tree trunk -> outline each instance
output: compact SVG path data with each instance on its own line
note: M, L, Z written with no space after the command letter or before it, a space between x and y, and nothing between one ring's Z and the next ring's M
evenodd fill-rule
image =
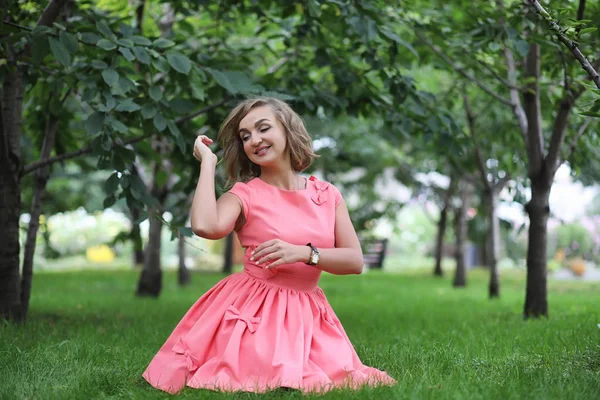
M144 257L143 244L140 227L138 221L140 217L140 210L137 208L130 209L131 213L132 228L131 235L131 239L133 243L133 267L135 268L144 264Z
M490 227L488 224L486 235L481 251L481 265L487 268L491 268L491 261L492 243L491 243L493 239L489 233ZM485 209L489 216L490 211L489 209Z
M526 207L530 221L530 225L528 239L527 262L527 272L526 295L524 313L524 318L535 317L548 316L547 289L547 225L549 213L549 198L551 182L537 182L532 180L532 196L531 200Z
M234 234L232 231L226 238L226 242L224 248L224 252L223 273L228 275L232 273L233 267L234 242Z
M191 283L191 279L190 272L186 265L185 260L186 255L185 248L185 238L182 237L178 239L178 255L179 259L178 278L178 282L180 286L184 286Z
M451 208L452 199L456 188L456 178L451 175L449 185L444 198L444 202L440 214L440 218L438 222L438 229L436 241L434 276L443 277L442 261L444 246L444 240L447 224L448 214Z
M36 170L35 175L35 183L33 197L31 207L31 216L27 232L24 254L21 283L21 304L23 317L27 319L33 274L33 264L35 252L37 235L39 228L39 218L41 214L43 201L49 176L50 169L48 165ZM48 159L53 148L58 127L58 121L55 116L50 115L46 125L43 145L40 159L44 161Z
M9 320L22 321L24 317L21 305L19 259L20 252L19 231L19 226L21 195L21 181L20 172L22 165L20 142L20 130L23 96L23 87L21 79L21 73L19 69L13 71L9 69L5 72L3 83L0 110L0 225L2 229L2 239L0 243L0 318Z
M136 296L146 296L159 297L162 287L162 275L160 255L161 251L161 236L163 223L162 220L162 211L156 210L158 215L149 217L149 239L146 247L144 265L138 284Z
M169 193L172 176L172 166L169 160L168 155L171 151L167 138L155 134L152 138L152 149L162 156L160 161L154 163L153 173L150 194L159 201L159 207L153 211L159 215L149 218L150 225L149 234L149 238L144 255L144 267L138 283L137 295L159 297L162 288L161 251L161 235L163 222L162 221L163 208ZM174 13L173 9L169 3L164 3L164 14L158 23L162 38L166 36L170 33L174 20ZM168 173L167 183L160 187L157 181L158 177L158 172L162 169Z
M470 194L468 188L469 184L463 181L459 183L460 197L460 205L455 210L455 222L456 244L456 251L455 255L456 263L455 275L453 283L453 287L465 287L467 282L466 275L466 250L467 228L467 211L469 206Z
M494 189L485 191L488 198L487 206L488 210L488 254L487 260L490 272L489 295L490 298L498 298L500 295L500 289L499 274L497 266L499 255L500 234L499 225L499 221L497 213L498 207L498 194L497 190Z
M450 206L450 199L446 199L445 203L441 211L440 216L438 223L438 229L436 241L435 257L435 261L434 276L443 277L442 262L443 250L444 238L447 225L447 221L448 213Z

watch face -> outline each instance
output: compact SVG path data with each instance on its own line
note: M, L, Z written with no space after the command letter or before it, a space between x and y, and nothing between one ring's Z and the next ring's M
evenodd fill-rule
M311 263L315 264L317 263L319 258L318 255L319 254L314 253L311 258Z

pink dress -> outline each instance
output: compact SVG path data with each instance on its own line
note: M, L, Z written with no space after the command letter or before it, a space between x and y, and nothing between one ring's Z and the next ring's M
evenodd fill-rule
M322 392L341 387L357 388L363 385L393 385L396 381L384 372L362 364L342 326L321 289L317 285L322 271L302 262L267 270L249 260L250 252L258 245L275 237L293 244L304 245L310 242L318 248L334 248L335 210L342 196L335 186L310 176L305 190L287 191L274 187L256 177L247 183L236 183L230 191L241 199L246 222L238 233L242 245L246 248L243 272L233 274L223 279L196 301L179 323L147 367L142 376L153 386L173 394L185 386L223 391L263 392L280 387L294 388L306 392Z

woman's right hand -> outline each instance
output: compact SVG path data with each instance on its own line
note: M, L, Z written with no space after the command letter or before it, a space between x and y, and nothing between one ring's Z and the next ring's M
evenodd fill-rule
M204 135L199 135L195 141L194 146L193 154L196 159L201 162L212 158L217 162L217 157L212 151L209 147L214 141L208 137Z

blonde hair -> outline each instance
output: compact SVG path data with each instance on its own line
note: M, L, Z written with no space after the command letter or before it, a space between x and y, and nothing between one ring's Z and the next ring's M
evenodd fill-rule
M218 138L224 151L223 158L228 178L227 187L237 182L246 182L255 177L260 176L260 167L250 161L243 149L243 144L239 134L239 125L241 121L252 109L266 105L270 106L276 117L284 127L291 160L291 167L299 173L309 167L317 156L313 151L311 138L307 131L301 118L286 102L269 97L247 99L235 107L224 121L219 131Z

